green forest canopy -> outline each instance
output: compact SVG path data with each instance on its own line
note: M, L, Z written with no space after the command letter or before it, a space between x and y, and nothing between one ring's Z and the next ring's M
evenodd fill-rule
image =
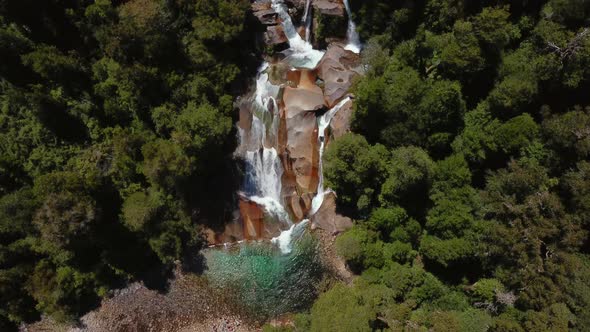
M355 108L352 133L331 144L326 152L324 169L327 185L337 191L340 210L356 219L354 228L336 238L336 248L352 270L360 276L351 287L337 286L320 296L297 330L326 331L586 331L590 325L590 250L589 242L590 218L590 2L577 0L523 1L488 1L434 0L413 2L367 1L352 1L354 16L366 45L362 56L369 72L355 84Z
M296 331L568 331L584 331L590 324L590 87L590 0L507 1L423 0L416 1L350 0L353 14L365 46L362 56L368 72L354 85L355 107L352 133L331 144L325 154L326 183L337 191L340 211L355 219L355 227L337 238L336 248L358 277L351 288L338 284L321 296L308 313L296 316ZM225 211L232 208L235 183L232 156L235 144L233 99L243 92L256 66L256 27L250 24L248 0L98 0L0 1L0 299L0 329L9 330L47 314L58 320L72 320L96 306L109 291L135 279L157 288L177 260L190 268L201 243L196 233L200 223L220 224Z
M58 320L73 320L96 306L109 289L123 287L128 281L143 280L149 287L162 287L176 260L191 268L201 244L197 232L197 221L207 220L214 226L220 224L227 209L233 207L234 184L232 155L235 145L233 100L247 85L257 61L253 54L255 34L248 23L249 1L156 1L64 0L36 1L0 1L0 299L0 331L14 329L19 323L36 321L43 312Z

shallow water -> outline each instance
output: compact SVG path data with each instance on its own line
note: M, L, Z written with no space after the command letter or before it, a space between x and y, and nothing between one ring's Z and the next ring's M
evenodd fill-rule
M250 317L256 320L262 321L288 313L307 309L313 302L317 294L317 286L321 279L324 271L319 256L318 242L309 234L302 234L300 238L294 242L291 254L284 254L274 246L266 242L254 243L246 243L224 250L210 250L205 253L208 269L205 273L212 286L233 292L234 298Z

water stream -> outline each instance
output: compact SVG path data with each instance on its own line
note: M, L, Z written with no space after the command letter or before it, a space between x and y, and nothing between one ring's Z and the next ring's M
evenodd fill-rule
M350 97L346 97L318 119L318 141L320 142L319 155L319 164L318 168L319 180L317 192L315 196L312 201L311 215L315 214L318 211L322 204L326 193L324 190L323 163L323 154L325 146L325 131L330 124L331 120L336 114L350 99Z
M305 39L309 44L311 37L311 25L312 21L311 12L311 0L307 0L305 7L304 16L303 14L302 22L305 26Z
M352 13L349 4L348 0L343 0L346 10L348 18L348 26L347 33L348 43L344 49L349 50L355 53L360 53L361 47L360 37L359 36L356 29L356 26L352 18Z
M323 56L325 52L313 49L312 45L307 41L302 39L298 33L294 25L283 0L272 0L272 7L279 16L281 18L283 29L288 40L290 48L285 52L289 54L285 60L288 63L295 68L299 68L314 69L317 65Z

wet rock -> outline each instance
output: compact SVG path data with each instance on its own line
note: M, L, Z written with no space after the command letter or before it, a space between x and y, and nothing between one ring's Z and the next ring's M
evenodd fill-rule
M353 111L353 100L351 99L343 105L341 109L336 114L332 119L330 125L331 131L331 135L336 139L342 136L346 133L350 131L350 124Z
M312 112L320 109L325 106L324 97L321 88L314 86L307 88L298 88L286 87L283 94L283 100L285 107L287 121L296 115L302 112Z
M283 100L285 107L286 129L286 150L288 151L290 167L294 174L296 181L297 187L304 192L314 191L318 181L317 172L317 162L318 158L317 143L317 120L314 111L324 107L324 100L321 89L316 86L308 88L296 88L286 87L283 96Z
M271 0L255 0L251 5L252 11L255 12L270 9L272 4Z
M298 222L304 219L308 214L311 209L311 205L313 197L313 193L304 193L300 195L294 190L290 194L283 196L287 207L291 212L294 222Z
M240 199L239 205L240 213L242 217L242 221L243 233L244 239L249 240L254 240L258 239L262 237L264 220L264 212L262 208L257 204L251 201L244 199Z
M274 10L269 8L270 9L263 9L256 11L253 12L254 16L259 20L261 24L266 25L275 25L279 24L278 15Z
M306 3L306 0L285 0L284 2L290 7L294 7L300 10L303 9Z
M318 77L323 80L324 88L324 96L329 107L333 106L346 96L352 85L353 78L359 74L358 71L360 60L358 55L350 51L346 50L340 44L331 44L328 48L323 58L318 65Z
M345 40L347 35L348 21L344 14L345 12L342 3L334 2L326 0L322 0L314 2L313 21L313 42L314 48L321 49L325 49L332 40Z
M318 181L317 172L317 162L318 158L317 154L317 127L315 114L310 112L300 113L292 118L287 127L288 133L287 148L289 152L289 158L296 182L298 188L304 192L313 191L317 185Z
M295 191L294 193L290 195L285 197L285 200L292 214L295 221L299 221L303 219L305 215L304 206L303 207L300 201L300 197Z
M253 115L251 111L251 106L252 104L250 100L246 99L243 99L238 102L239 112L239 114L238 127L243 130L247 132L249 132L251 128L252 118Z
M345 16L345 9L342 0L314 0L313 5L314 9L318 11L322 15L338 16L343 17Z
M343 216L336 213L336 197L334 193L326 194L322 205L316 214L312 216L311 220L312 222L312 229L319 228L333 235L343 232L349 229L353 226L351 219Z
M264 35L264 40L267 45L275 46L284 45L288 43L288 39L285 34L284 31L283 27L280 25L276 25L272 26L268 26L266 31Z
M272 220L266 215L263 207L241 195L239 203L239 208L241 217L242 235L244 240L252 240L271 239L279 235L282 230L279 223Z

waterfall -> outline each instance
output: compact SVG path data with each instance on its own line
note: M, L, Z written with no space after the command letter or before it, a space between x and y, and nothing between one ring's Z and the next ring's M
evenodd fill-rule
M243 189L248 199L257 204L269 215L289 225L289 228L270 241L278 246L283 254L291 253L293 243L304 232L309 221L305 220L297 224L291 222L289 214L283 205L282 196L282 182L283 169L278 151L278 135L280 123L279 106L277 100L281 88L271 83L267 71L270 65L264 62L259 69L256 81L256 88L252 96L251 103L252 118L249 131L240 129L240 150L246 162L246 177ZM306 27L305 41L297 32L283 0L272 0L272 8L279 16L290 47L283 53L287 56L281 61L287 64L293 69L314 69L325 53L314 49L309 42L311 33L311 0L307 0L304 15L302 22ZM324 188L322 159L325 146L325 132L334 116L350 98L346 97L318 119L318 139L320 143L319 154L319 181L317 193L313 199L310 214L315 214L322 205L325 193ZM360 49L354 23L350 18L349 27L349 42L353 45L357 45L356 52ZM346 7L350 17L350 11L345 0Z
M305 226L308 224L309 220L305 219L300 222L300 223L292 225L289 230L283 232L278 236L272 239L271 242L277 244L279 248L283 254L287 254L291 253L292 249L292 245L294 241L302 235L305 230Z
M265 62L259 67L256 83L256 88L251 102L253 114L249 134L239 128L240 142L240 151L244 151L243 156L246 163L246 173L244 187L244 191L250 200L260 205L271 215L291 225L288 214L281 204L281 192L282 188L281 179L283 172L281 161L275 147L278 142L279 110L276 100L280 87L272 84L269 80L266 71L270 65ZM267 137L272 138L267 141Z
M360 38L356 30L356 26L352 18L351 11L348 0L343 0L346 10L348 17L348 28L347 33L348 43L344 49L349 50L355 53L359 53L361 48Z
M282 168L280 160L276 151L274 148L262 148L261 150L255 151L247 151L246 154L247 170L248 178L253 181L256 194L265 197L269 197L280 202L281 184Z
M282 22L283 29L289 42L290 48L287 52L291 53L285 60L293 66L293 67L302 68L314 69L317 65L325 53L314 49L310 43L302 39L300 35L297 32L285 5L283 0L272 0L272 8L279 16Z
M312 21L311 12L311 0L307 0L305 9L304 14L302 20L302 24L306 25L305 26L305 39L309 44L311 37L311 25Z
M319 155L319 166L318 168L319 180L317 192L312 201L312 206L310 214L312 215L316 213L322 205L326 192L324 191L323 166L323 154L325 146L325 131L330 124L331 120L335 115L350 99L350 97L346 97L318 119L318 141L320 142Z

